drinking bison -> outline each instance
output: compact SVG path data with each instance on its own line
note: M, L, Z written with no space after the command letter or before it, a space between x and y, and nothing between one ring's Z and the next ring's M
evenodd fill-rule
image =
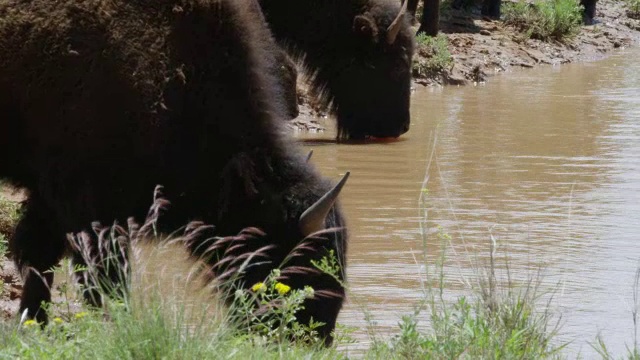
M258 0L270 27L278 41L293 54L302 59L308 71L313 74L312 85L313 93L321 98L336 113L340 137L363 138L368 136L379 137L397 137L409 130L410 121L409 107L410 101L411 63L414 50L414 36L410 28L409 16L401 12L398 0L349 0L337 1L315 0Z
M139 220L146 215L152 188L160 182L172 206L160 222L168 232L179 228L192 220L215 224L215 232L191 239L191 251L196 254L209 235L233 235L248 227L260 228L260 241L275 248L269 253L270 267L247 267L241 287L249 288L253 280L263 278L306 236L324 228L339 228L326 234L325 242L314 242L313 257L321 257L333 250L344 267L347 236L341 211L333 204L336 195L327 180L321 178L278 127L283 111L280 81L270 71L276 62L268 29L251 17L249 0L32 0L0 0L0 163L0 177L29 191L24 214L10 240L10 251L25 279L20 308L43 323L48 319L40 304L49 301L53 274L46 272L70 250L75 262L83 262L76 249L70 248L65 240L67 232L91 234L91 221L124 223L131 214ZM327 323L318 331L328 342L343 301L344 288L328 274L291 273L286 281L294 288L310 285L319 290L297 317L304 324L311 318ZM297 258L298 265L310 266L309 258Z

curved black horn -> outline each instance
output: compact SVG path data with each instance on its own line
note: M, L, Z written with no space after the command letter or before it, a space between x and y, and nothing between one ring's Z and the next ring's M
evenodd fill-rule
M306 162L310 162L309 161L313 153L313 150L310 150L306 158Z
M347 180L351 172L346 172L345 174L338 184L337 184L316 202L303 212L299 219L299 228L303 236L307 236L311 234L324 229L325 220L331 208L337 199L340 192Z
M406 11L408 0L405 0L397 16L389 26L387 30L386 40L389 45L393 44L395 41L401 25L401 19Z

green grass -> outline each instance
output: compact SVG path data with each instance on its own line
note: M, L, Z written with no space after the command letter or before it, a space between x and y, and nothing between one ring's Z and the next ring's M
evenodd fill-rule
M207 291L198 292L201 297L193 298L193 289L184 289L185 277L173 280L173 285L166 285L167 279L154 279L157 269L139 269L134 272L132 289L137 289L129 300L122 302L109 302L107 308L95 310L83 309L70 311L63 302L55 303L49 309L53 319L44 330L30 322L20 325L17 320L0 323L0 359L27 358L68 359L160 359L217 358L222 354L233 359L301 359L336 359L348 357L334 347L326 349L316 344L290 343L278 332L271 334L255 324L247 331L231 325L229 311L210 298ZM370 359L513 359L534 359L559 358L560 347L550 345L556 330L549 326L551 317L548 312L538 309L537 287L532 282L522 291L517 291L511 284L501 292L496 279L478 282L484 284L468 297L461 297L452 303L445 300L442 262L434 264L438 285L426 291L424 299L416 308L414 313L401 317L396 335L386 339L378 334L372 334L373 345L360 356ZM294 299L296 294L272 292L267 279L264 292L269 298ZM349 328L339 327L345 331L336 335L338 344L352 341L348 335ZM423 330L418 326L420 319L429 319L431 327ZM173 288L169 291L160 288L163 284Z
M30 322L18 324L17 320L0 322L0 359L29 358L68 359L155 359L218 358L221 354L238 359L288 358L331 359L348 357L334 348L323 348L314 340L312 330L296 325L293 313L301 304L309 290L294 291L277 284L277 272L251 290L235 291L237 302L232 310L222 306L211 294L211 288L202 288L190 263L180 261L178 245L143 246L137 244L132 251L131 279L127 279L131 292L122 302L109 301L103 309L90 309L78 304L69 284L68 260L54 270L58 279L65 279L56 287L63 295L62 300L54 302L48 309L52 321L44 330ZM557 329L550 326L551 314L538 308L537 286L532 282L521 291L509 283L502 289L494 270L478 273L479 278L469 280L481 285L452 303L444 299L444 250L440 259L430 266L433 270L426 280L436 286L425 289L423 301L418 304L414 313L402 317L396 334L387 339L379 334L371 334L373 345L360 355L364 358L376 359L457 358L535 359L556 358L561 348L550 345ZM259 318L254 318L251 299L256 297L263 302L272 303L276 301L284 305ZM339 326L335 345L351 343L350 328ZM335 272L335 262L329 258L315 264L328 273ZM451 238L441 232L436 239L444 245ZM429 320L431 327L426 329L418 327L420 320ZM290 325L273 327L273 320ZM288 339L292 336L304 341L291 343ZM250 322L236 321L250 318Z
M490 264L485 268L478 268L475 278L464 279L469 287L470 295L458 297L454 302L446 300L444 284L445 280L444 267L446 247L452 237L440 230L438 237L442 246L440 259L433 264L425 264L426 269L433 269L426 272L426 283L438 284L434 287L424 289L424 299L413 314L403 316L399 324L399 333L386 342L375 342L371 351L373 358L434 359L561 359L564 344L554 344L559 328L559 320L555 320L549 309L549 304L542 301L543 294L539 289L541 279L537 277L522 285L517 285L510 280L507 267L506 281L500 280L494 258L495 252L492 247L490 251ZM426 330L418 330L419 319L427 317L431 326Z
M502 8L504 22L513 26L525 34L526 37L544 40L567 40L572 38L579 33L582 22L582 8L576 0L543 0L530 4L521 0L517 2L509 2L503 3L503 10Z
M4 234L0 233L0 259L2 259L5 257L6 257L8 249L8 242L7 238ZM0 269L2 267L1 263L0 265Z
M626 345L627 350L623 357L617 357L621 359L636 360L640 360L640 349L638 345L638 337L639 323L638 314L640 311L640 263L639 263L635 274L633 286L633 300L632 319L634 327L633 340L632 346ZM598 334L594 343L591 343L591 347L605 360L612 360L616 358L609 350L602 334Z
M186 252L179 242L168 242L157 239L154 246L147 246L143 240L152 232L152 226L145 226L149 231L125 231L131 243L129 271L122 272L129 290L120 301L108 301L102 309L90 309L80 303L70 280L72 276L68 260L53 270L58 280L55 290L60 294L47 309L51 320L49 325L43 329L31 320L21 324L16 320L0 322L0 358L97 359L156 359L217 358L221 356L240 359L287 358L334 359L347 357L334 348L323 348L315 335L314 326L302 326L295 321L295 313L313 289L293 290L277 282L277 271L250 290L233 290L235 304L229 309L212 296L212 287L203 287L197 265L186 260ZM418 304L414 313L402 317L396 335L387 338L375 333L371 334L373 345L361 355L365 358L381 359L448 358L555 358L561 348L550 345L557 329L549 326L551 317L547 311L538 311L537 287L528 284L524 291L518 291L509 283L501 290L492 260L490 271L478 272L478 279L473 279L479 286L470 290L470 295L449 303L444 296L444 250L442 257L433 264L429 264L425 253L425 265L434 269L425 281L436 285L425 289L423 301ZM313 263L317 268L335 276L336 260L329 258ZM339 325L336 335L336 345L351 343L350 328ZM107 255L89 263L89 270L114 262ZM280 304L266 309L266 313L255 313L256 305ZM451 237L441 232L436 238L444 247ZM121 238L122 232L101 232L102 235ZM430 329L418 327L420 320L430 321ZM11 208L10 214L17 214L17 208ZM105 294L111 291L97 288ZM300 339L291 343L290 338Z
M640 19L640 0L626 0L628 9L627 10L627 16L634 19Z
M223 357L233 359L269 359L284 358L337 359L345 357L334 348L322 349L317 343L310 345L291 343L285 339L289 330L281 328L273 333L266 333L253 322L251 329L240 329L234 325L232 313L248 314L251 305L239 304L235 312L221 305L212 295L212 287L202 287L202 279L198 278L196 268L185 262L175 261L184 250L170 244L153 248L144 244L134 248L131 255L136 267L127 281L134 290L121 301L108 301L103 309L90 309L83 305L77 306L77 295L68 286L70 277L68 260L54 270L56 277L65 279L55 287L63 294L63 299L52 303L48 308L51 323L43 329L31 320L20 325L17 318L11 321L0 321L0 359L28 358L33 359L210 359ZM272 288L267 278L265 288L256 295L288 301L288 305L271 313L272 317L289 316L288 310L297 308L307 294L284 288L276 282ZM235 294L242 299L247 299L252 295L247 291L240 291ZM175 263L166 264L166 258L173 258Z
M0 321L0 359L24 358L29 359L175 359L208 358L253 359L339 359L351 357L334 347L322 348L313 336L313 327L303 327L296 323L294 313L312 290L291 290L277 282L277 271L250 290L235 290L235 306L229 309L213 296L211 287L203 287L192 262L186 261L186 251L179 244L163 242L150 246L135 240L131 253L131 271L125 281L131 289L122 301L108 301L102 309L90 309L79 303L71 285L68 260L54 270L59 283L55 287L63 296L48 307L51 323L44 329L31 321L20 324L17 319ZM489 250L488 263L478 267L475 275L466 278L467 295L452 300L446 294L445 260L452 237L441 229L433 240L423 235L423 251L424 279L423 298L415 307L415 311L402 317L394 334L389 336L374 332L370 333L371 346L357 356L367 359L562 359L564 345L557 342L560 316L551 312L552 294L540 292L541 278L537 275L523 283L515 283L509 273L508 260L503 267L497 265L495 239L488 237ZM351 344L353 328L337 326L336 345ZM254 298L263 304L274 303L282 304L259 317L254 316ZM329 274L336 271L335 259L328 258L313 265ZM593 347L606 359L612 359L602 338L598 337L598 343ZM427 242L434 241L440 245L440 255L433 259L433 254L426 254ZM421 194L421 203L427 203L428 193L425 187ZM635 345L626 358L638 359ZM638 293L640 274L639 270L634 289ZM424 221L423 234L429 234ZM303 341L290 342L292 336Z
M3 259L7 255L8 247L8 238L12 232L15 225L19 217L20 204L12 201L6 200L0 197L0 259ZM2 185L0 183L0 190L2 189ZM2 265L0 262L0 268Z
M413 75L417 77L428 77L440 74L453 65L453 59L451 54L448 49L448 40L445 34L439 34L435 37L428 36L424 34L419 34L416 38L417 50L413 62Z
M20 204L12 201L6 200L0 197L0 255L4 255L3 249L3 244L6 245L6 240L11 233L19 217ZM4 250L7 251L5 246Z
M334 349L318 350L282 343L264 343L261 339L238 335L215 319L208 318L206 312L202 312L200 320L196 323L188 322L182 313L159 300L154 300L140 307L135 307L129 311L116 307L109 310L109 320L105 320L104 314L97 312L80 313L68 321L58 317L44 331L36 324L23 325L3 323L0 327L0 358L5 359L23 358L45 359L212 359L222 357L235 359L304 358L327 359L341 358Z

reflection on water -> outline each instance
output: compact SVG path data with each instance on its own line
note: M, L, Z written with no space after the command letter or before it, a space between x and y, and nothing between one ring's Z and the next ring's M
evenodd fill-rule
M563 339L573 340L568 349L571 353L594 354L589 344L600 331L613 352L620 355L633 340L632 307L632 280L640 258L640 66L637 50L620 53L604 61L521 72L491 79L485 86L456 88L418 89L413 96L411 131L396 142L368 144L337 144L331 141L335 133L300 134L306 148L315 150L312 160L326 175L336 179L348 169L352 174L342 198L351 231L348 272L352 293L339 321L363 328L357 335L366 342L363 308L368 310L382 330L394 329L401 315L408 313L422 296L421 255L425 238L428 264L434 262L441 245L436 235L439 226L452 236L446 266L446 290L451 297L470 293L460 278L469 278L475 271L472 259L486 259L491 235L509 254L509 269L515 279L525 280L543 266L545 287L556 290L553 303L563 317ZM419 198L424 180L426 184L425 216L420 212ZM428 229L423 236L419 225L424 218Z

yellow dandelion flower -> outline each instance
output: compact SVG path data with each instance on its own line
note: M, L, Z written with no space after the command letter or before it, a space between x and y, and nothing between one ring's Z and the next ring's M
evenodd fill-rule
M278 282L277 282L275 286L276 291L281 295L284 295L291 291L291 287L285 284Z
M255 284L251 287L251 290L254 292L258 292L263 290L267 288L263 282L259 282Z
M63 319L62 319L59 317L55 317L53 320L54 323L58 324L62 324L64 322Z
M88 315L88 313L86 312L80 312L78 313L77 313L73 316L77 319L80 319Z
M36 320L30 319L23 322L23 326L28 327L34 326L38 324Z

